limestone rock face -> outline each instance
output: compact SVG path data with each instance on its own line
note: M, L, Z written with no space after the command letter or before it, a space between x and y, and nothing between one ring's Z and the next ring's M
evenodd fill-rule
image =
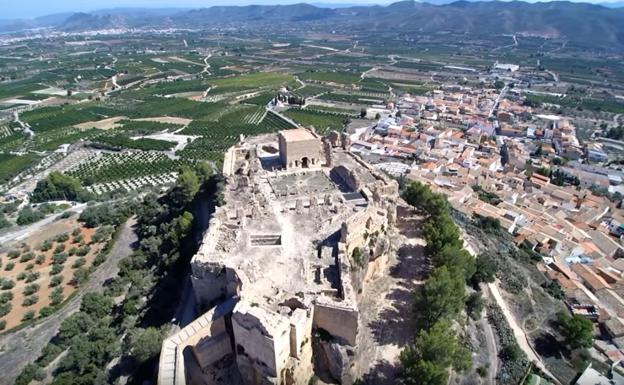
M321 345L322 351L325 356L325 361L328 365L327 369L331 376L341 384L352 384L352 377L350 371L350 363L351 361L348 349L346 346L330 341L321 341Z

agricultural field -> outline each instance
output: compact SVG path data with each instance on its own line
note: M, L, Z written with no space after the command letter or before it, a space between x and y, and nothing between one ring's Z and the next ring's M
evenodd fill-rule
M342 130L346 120L352 118L353 116L330 112L323 112L304 109L297 109L293 108L286 111L284 114L299 124L305 127L314 127L318 133L323 134L328 131L333 130Z
M210 81L211 88L208 95L214 95L260 89L266 89L277 90L282 87L286 86L295 87L296 83L293 76L279 73L263 72L248 74L238 76L215 79Z
M25 112L19 116L24 122L28 123L35 132L40 132L49 131L61 128L69 127L84 122L96 120L100 118L97 114L82 106L72 105L74 106L45 107Z
M225 115L218 122L204 121L195 121L179 133L186 135L196 135L200 137L175 154L184 159L193 160L207 160L220 162L225 151L239 140L240 135L248 136L277 131L294 127L275 114L267 111L262 107L248 107Z
M297 95L305 98L315 96L317 96L329 91L330 89L331 88L314 85L310 85L308 84L301 88L298 88L294 91Z
M253 97L247 98L242 101L242 103L263 106L267 105L270 101L274 99L276 95L274 92L263 92L258 95Z
M343 93L332 92L321 95L317 99L324 100L328 100L337 102L341 102L353 104L360 104L369 105L380 104L384 104L384 99L386 95L385 94L367 93L369 94L361 93Z
M141 138L135 139L123 134L117 134L113 135L102 135L92 140L96 144L100 144L105 147L109 147L115 149L133 149L145 151L165 151L170 150L175 146L174 142L149 138Z
M110 153L100 153L92 156L82 163L71 168L65 172L69 175L79 179L83 185L88 186L98 183L103 183L136 178L147 176L155 176L172 173L178 171L181 167L190 164L186 161L178 160L173 160L161 153L155 152L136 151L134 152Z
M99 265L104 261L105 255L100 253L112 235L112 229L107 227L87 228L73 216L53 223L42 231L35 233L18 244L3 246L0 250L0 319L5 329L10 329L32 320L50 315L84 283L91 267Z
M355 84L360 81L361 73L352 72L336 71L316 71L314 72L308 72L300 73L299 76L302 80L323 83L334 83L348 85Z
M0 183L5 183L23 171L34 165L40 158L40 156L32 154L18 155L0 153Z

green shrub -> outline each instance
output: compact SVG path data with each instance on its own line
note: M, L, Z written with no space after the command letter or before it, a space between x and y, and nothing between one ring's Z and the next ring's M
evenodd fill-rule
M44 218L44 214L38 211L34 211L30 206L25 206L19 213L17 218L16 223L21 226L28 225L36 222Z
M26 277L26 278L25 282L28 283L34 282L36 280L40 277L40 273L38 272L29 272Z
M51 342L49 342L43 349L41 355L36 362L43 367L48 366L59 354L63 352L63 349L57 345Z
M66 247L64 243L63 245L62 243L56 246L53 252L56 254L58 254L64 252Z
M0 303L0 317L4 317L5 315L9 314L12 309L12 304L9 302L5 303Z
M15 282L10 279L6 278L0 278L0 289L3 290L8 290L12 289L15 285Z
M35 304L39 301L39 297L36 295L30 295L23 300L22 305L26 307L29 306L31 306ZM34 313L33 316L34 318Z
M51 278L49 285L50 287L54 287L58 286L62 283L63 277L59 275L56 275Z
M39 265L42 265L45 261L45 256L43 255L38 255L35 260L35 263Z
M32 380L41 381L45 378L45 372L36 364L28 364L22 371L15 381L15 385L28 385Z
M63 268L63 265L54 263L56 264L53 264L50 273L50 275L56 275L62 272Z
M6 327L6 321L4 320L0 320L0 331L5 329Z
M46 306L40 309L39 314L40 318L44 318L54 313L55 309L54 308L49 306Z
M29 252L22 255L19 260L20 263L24 263L32 260L35 258L35 254L31 252Z
M11 291L8 292L1 292L0 295L0 303L6 303L11 301L14 297Z
M83 267L80 267L74 271L73 276L71 282L73 285L78 286L87 281L89 274L89 270Z
M81 257L85 256L89 253L91 249L90 246L86 245L82 246L77 250L76 255Z
M5 271L9 271L13 270L13 269L15 266L16 265L12 262L10 262L6 264L4 269Z
M62 288L58 287L55 287L52 291L49 296L51 302L49 303L53 306L55 306L61 303L63 303L62 302L64 298Z
M40 250L45 252L46 251L50 250L52 247L52 241L48 240L46 240L41 244L40 249Z
M7 253L7 257L10 259L15 259L19 257L20 256L20 252L17 250L12 250Z
M22 318L22 321L27 321L32 320L35 316L35 312L32 310L30 310L25 312Z
M53 263L56 264L60 265L64 264L67 260L68 259L68 255L65 253L61 253L59 254L54 254L52 257Z
M27 285L23 290L23 294L24 296L28 296L35 293L39 291L39 287L40 288L38 284L29 284L31 285Z
M85 265L86 261L84 258L77 258L72 265L72 268L76 269L81 267Z
M59 234L55 239L56 242L61 243L65 242L69 240L69 234L67 233L61 233L63 234Z
M99 252L94 259L93 264L93 266L97 267L98 266L105 262L106 258L106 253L102 252Z

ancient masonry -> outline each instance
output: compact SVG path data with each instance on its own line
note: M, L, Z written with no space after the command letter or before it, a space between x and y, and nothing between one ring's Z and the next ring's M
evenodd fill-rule
M332 132L323 138L306 129L292 129L278 134L244 138L226 153L223 172L226 178L224 204L215 211L199 251L192 260L192 281L197 304L203 315L163 342L158 379L159 385L204 384L307 384L312 376L321 372L344 384L353 382L351 374L359 319L358 294L371 276L383 270L390 247L388 229L395 224L398 184L347 151L350 144L347 136Z

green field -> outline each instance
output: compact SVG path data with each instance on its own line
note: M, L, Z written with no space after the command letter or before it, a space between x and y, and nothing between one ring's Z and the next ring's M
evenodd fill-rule
M0 153L0 182L5 183L10 180L21 172L27 169L36 163L40 158L38 155L31 154L21 155L17 155Z
M136 149L146 151L164 151L172 149L176 144L173 142L149 138L132 139L128 136L123 134L100 136L92 140L96 143L103 144L103 145L118 149Z
M269 72L256 72L258 73L247 74L233 77L229 77L210 80L210 84L213 88L210 90L209 95L213 95L252 90L260 88L267 88L276 90L283 86L288 86L292 87L296 85L293 75Z
M153 176L176 171L189 163L183 160L172 160L165 155L160 153L146 153L130 154L122 153L118 154L114 153L104 153L100 158L90 162L80 164L74 169L66 173L81 180L83 184L88 185L95 183L103 183L146 176Z
M268 113L260 123L256 124L245 123L245 119L251 115L255 115L256 108L252 107L226 114L218 122L208 121L194 121L180 133L187 135L198 135L202 136L191 143L183 150L175 153L185 159L221 161L224 153L228 148L238 142L240 135L249 136L272 132L276 132L284 129L293 128L291 125L273 113Z
M377 104L384 104L384 96L381 97L377 94L366 95L362 94L354 94L338 93L330 92L320 96L319 99L345 103L370 105Z
M314 127L318 133L323 134L330 130L342 130L345 120L352 118L352 116L340 114L319 112L302 109L290 109L285 112L285 115L301 125L308 127Z
M361 74L360 73L340 71L319 71L317 72L307 72L299 74L299 77L304 80L321 82L328 83L351 84L359 83Z

